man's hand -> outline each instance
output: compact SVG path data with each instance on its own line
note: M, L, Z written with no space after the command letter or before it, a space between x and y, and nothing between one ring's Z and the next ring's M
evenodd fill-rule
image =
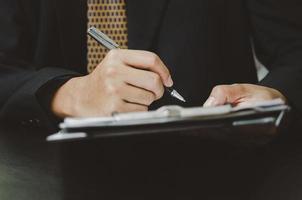
M232 85L222 85L214 87L208 99L204 104L205 107L210 107L222 105L227 104L231 104L235 106L246 106L253 105L253 103L266 100L271 100L279 98L286 102L286 98L278 91L274 89L266 87L256 85L248 84L236 84Z
M77 117L94 116L109 116L114 112L146 111L151 103L161 98L164 92L164 86L171 87L173 84L169 71L158 56L151 52L131 50L111 50L95 70L90 74L86 76L71 79L60 88L56 93L52 102L52 111L58 116L63 118L69 116Z

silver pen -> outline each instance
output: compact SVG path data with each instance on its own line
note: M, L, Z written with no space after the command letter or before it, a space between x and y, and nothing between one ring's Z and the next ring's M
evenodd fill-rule
M111 39L105 34L96 28L94 27L90 27L87 32L88 32L88 34L100 44L101 44L105 47L110 50L115 49L121 48L120 47L116 42ZM186 101L176 90L171 87L165 87L166 91L173 97L183 102L187 102Z

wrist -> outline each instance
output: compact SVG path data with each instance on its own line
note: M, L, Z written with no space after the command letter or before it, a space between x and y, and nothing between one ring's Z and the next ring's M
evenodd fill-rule
M57 117L62 118L68 117L70 116L74 116L75 110L74 108L76 104L76 96L75 94L77 90L78 86L78 80L82 77L77 77L69 80L56 91L51 102L51 110Z

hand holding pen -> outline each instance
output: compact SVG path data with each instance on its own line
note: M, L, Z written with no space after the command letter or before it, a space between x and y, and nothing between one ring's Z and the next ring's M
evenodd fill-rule
M161 98L165 92L165 88L170 88L173 84L170 73L168 69L157 55L153 53L145 51L120 49L112 49L106 56L97 66L93 72L87 75L73 78L60 87L54 96L51 108L54 113L61 118L68 117L92 117L109 116L116 112L120 113L142 111L148 111L148 107L155 101ZM170 91L175 94L174 90Z
M100 44L110 50L115 49L119 49L119 45L111 39L105 34L99 30L94 27L92 27L88 29L88 34ZM166 87L166 91L173 97L181 101L186 102L184 98L174 89L170 86ZM156 58L162 63L159 64L163 64L157 56ZM171 79L170 82L172 81L171 76L168 78ZM156 70L153 72L161 72ZM164 67L165 69L165 66Z

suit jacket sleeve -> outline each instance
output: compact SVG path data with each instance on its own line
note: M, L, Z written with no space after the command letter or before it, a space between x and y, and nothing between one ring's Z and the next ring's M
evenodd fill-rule
M302 3L298 0L248 0L247 5L250 12L250 17L252 25L253 39L255 46L255 50L257 55L260 60L270 71L268 75L260 84L277 89L287 97L290 103L297 111L302 112L302 28L302 16L301 12L302 8Z
M58 77L77 76L77 73L59 68L48 67L42 68L33 64L32 65L33 56L33 48L35 44L35 19L25 11L21 0L0 0L0 25L1 29L0 34L0 83L1 87L0 92L0 123L7 122L13 122L19 124L35 125L44 126L50 126L49 113L46 112L37 97L37 92L46 84L50 84L55 81ZM33 2L32 6L39 6L38 1L31 0L28 2ZM36 69L41 68L40 71Z

